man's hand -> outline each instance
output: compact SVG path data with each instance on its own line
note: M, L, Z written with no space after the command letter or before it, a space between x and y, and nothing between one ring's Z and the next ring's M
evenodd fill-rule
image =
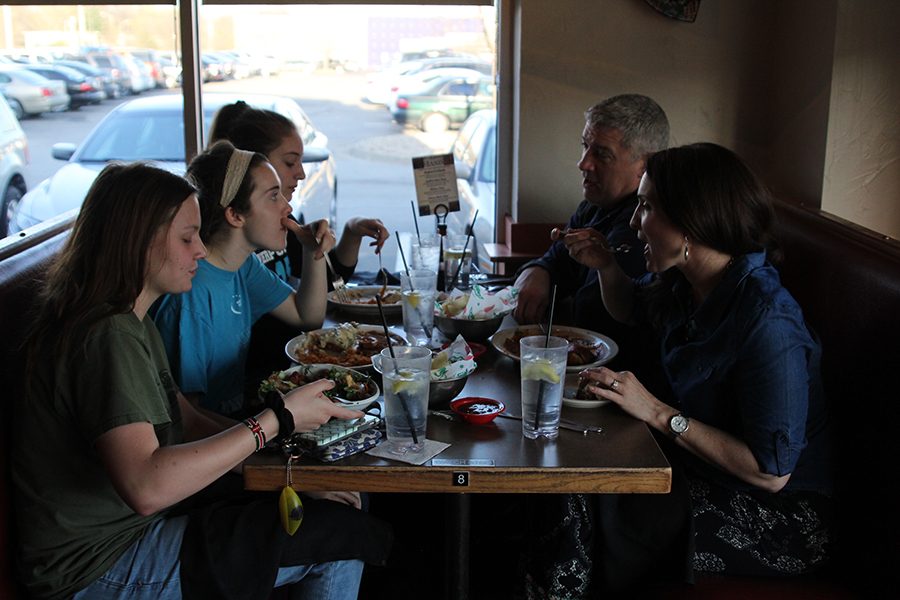
M519 291L517 306L513 314L516 321L520 324L540 323L549 306L550 300L550 275L546 270L540 267L531 267L521 273L514 285Z

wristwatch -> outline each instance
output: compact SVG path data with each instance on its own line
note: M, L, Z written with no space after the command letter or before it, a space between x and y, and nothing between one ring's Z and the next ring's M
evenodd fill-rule
M670 418L668 423L671 433L676 437L678 437L685 433L689 428L689 418L680 413L674 415Z

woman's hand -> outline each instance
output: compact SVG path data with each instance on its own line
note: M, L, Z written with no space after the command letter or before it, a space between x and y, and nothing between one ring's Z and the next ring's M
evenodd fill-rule
M375 252L379 253L385 242L390 236L388 231L380 219L355 217L348 220L345 226L345 232L360 238L365 237L370 237L375 240L368 245L375 246Z
M554 229L551 233L552 240L562 240L573 260L592 269L601 270L614 262L614 253L609 247L607 240L600 232L593 228L581 228L577 229L562 230Z
M351 506L361 510L361 500L359 492L337 491L306 491L302 493L311 498L318 499L329 500Z
M310 224L302 225L292 219L286 217L282 220L282 224L293 233L306 251L314 252L314 259L319 260L336 245L336 237L334 233L330 228L327 220L321 219Z
M660 401L648 391L632 373L628 371L616 372L604 367L582 370L578 375L583 379L589 380L586 389L598 397L614 402L630 415L653 426L659 422L659 416L661 412L670 411L673 415L676 411L671 407Z
M323 392L334 387L334 381L323 379L305 385L293 390L284 396L285 407L293 414L295 425L295 429L302 432L315 430L332 418L345 419L359 418L363 416L361 412L347 409L333 402L325 396Z

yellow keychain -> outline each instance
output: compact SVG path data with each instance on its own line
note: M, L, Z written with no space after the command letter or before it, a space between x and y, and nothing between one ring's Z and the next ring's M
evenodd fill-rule
M291 470L292 460L298 457L293 454L289 454L287 459L286 476L287 482L280 495L279 502L279 509L282 526L289 535L293 535L302 523L304 511L302 502L299 496L292 488L292 475Z

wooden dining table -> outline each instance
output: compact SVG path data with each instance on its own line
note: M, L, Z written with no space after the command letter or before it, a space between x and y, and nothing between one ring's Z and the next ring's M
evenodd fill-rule
M453 550L450 593L453 598L468 598L468 567L470 494L613 493L668 494L671 484L671 466L646 425L610 404L594 408L563 407L562 417L569 421L602 428L602 432L588 434L561 428L556 440L534 440L523 437L521 420L500 417L485 425L473 425L447 416L446 407L433 407L427 423L427 438L451 444L446 449L420 466L361 453L328 464L305 456L292 464L292 485L299 491L350 490L368 492L451 494L453 508L448 526ZM496 351L487 342L488 350L479 360L477 370L470 375L460 396L488 397L504 402L509 415L521 415L519 370L517 361ZM243 466L244 486L250 490L279 490L286 484L286 459L276 453L257 453L246 460ZM500 328L516 325L510 318Z

